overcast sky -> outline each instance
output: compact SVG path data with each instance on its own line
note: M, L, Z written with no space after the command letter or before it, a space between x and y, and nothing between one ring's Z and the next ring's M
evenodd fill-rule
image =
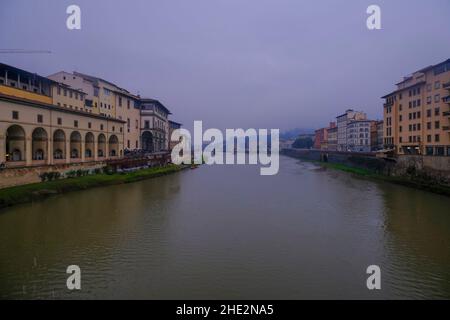
M421 68L450 58L450 0L415 1L407 0L303 0L160 0L156 1L62 0L29 1L19 0L0 0L0 49L20 49L51 50L52 54L0 54L0 61L46 76L61 70L82 72L102 77L142 96L160 99L173 113L173 118L191 129L193 120L203 120L205 126L222 128L279 128L283 130L296 127L313 128L323 126L348 107L363 110L372 118L382 118L382 95L394 90L394 84L406 75ZM71 31L66 28L66 7L71 4L80 5L82 13L82 29ZM382 11L382 30L369 31L366 26L366 9L371 4L378 4Z

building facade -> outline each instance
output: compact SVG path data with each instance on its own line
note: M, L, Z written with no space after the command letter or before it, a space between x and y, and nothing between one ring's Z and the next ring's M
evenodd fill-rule
M441 156L450 156L450 59L438 64L421 69L406 77L400 82L396 84L397 89L384 97L384 144L386 148L392 149L398 154L415 154Z
M337 151L338 137L337 139L338 128L337 126L333 126L328 129L328 141L327 146L328 144L328 150L333 151Z
M107 160L123 157L127 150L143 150L147 152L169 151L169 122L168 117L171 113L160 101L152 99L143 99L112 83L102 79L79 73L59 72L48 77L43 77L27 71L0 63L0 165L7 167L36 166L58 164L65 164Z
M313 148L319 150L325 148L325 146L327 139L327 128L321 128L317 130L315 130L314 143Z
M169 150L172 150L178 143L177 141L173 141L171 140L172 134L174 131L181 128L182 124L178 123L174 121L169 120Z
M141 133L142 149L147 152L154 152L169 151L169 122L168 117L171 113L160 101L153 99L148 99L144 98L140 100Z
M347 125L346 134L347 132L347 151L352 152L370 152L372 148L371 147L371 132L373 121L369 120L351 120Z
M360 111L356 111L352 109L348 109L345 113L336 117L337 121L337 151L348 151L347 134L347 127L350 121L361 120L366 120L367 118L366 114Z

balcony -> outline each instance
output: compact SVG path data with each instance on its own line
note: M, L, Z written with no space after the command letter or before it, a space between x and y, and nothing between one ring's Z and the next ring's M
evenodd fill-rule
M443 88L445 89L449 89L450 91L450 82L443 84Z
M446 116L450 116L450 111L447 111L443 112L443 115Z

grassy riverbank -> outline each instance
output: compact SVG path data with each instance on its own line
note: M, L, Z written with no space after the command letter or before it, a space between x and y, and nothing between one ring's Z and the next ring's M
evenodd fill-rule
M103 174L91 175L45 182L0 189L0 209L18 204L31 202L45 198L52 195L65 193L72 191L83 190L96 187L129 183L161 176L177 172L185 168L184 166L169 165L164 167L159 167L144 169L129 173Z
M450 187L434 183L432 181L423 179L419 177L403 176L389 176L377 173L368 169L354 167L343 164L316 161L304 160L315 163L323 167L346 172L360 176L374 179L397 184L427 191L447 196L450 196Z

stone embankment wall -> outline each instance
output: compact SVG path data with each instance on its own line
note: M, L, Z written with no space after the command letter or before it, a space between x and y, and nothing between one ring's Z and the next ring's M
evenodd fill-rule
M342 164L353 167L367 169L379 174L390 176L405 177L450 186L450 157L410 155L400 155L393 158L379 158L373 153L360 153L298 149L283 149L280 153L290 156L301 159Z
M59 172L63 174L70 171L77 170L92 170L106 166L106 162L87 162L89 163L69 164L63 164L48 166L25 167L21 168L9 168L0 170L0 189L3 188L14 186L27 184L41 182L40 174L48 172Z

